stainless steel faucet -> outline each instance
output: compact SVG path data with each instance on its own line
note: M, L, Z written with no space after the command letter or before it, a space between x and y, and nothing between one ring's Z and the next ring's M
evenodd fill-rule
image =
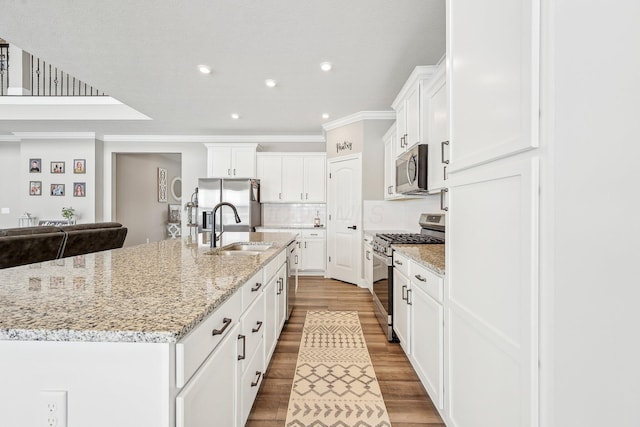
M233 204L226 202L221 202L214 207L212 211L212 223L211 240L210 247L215 248L216 246L216 241L221 238L224 231L225 230L221 230L220 234L216 237L216 213L218 209L225 205L231 207L234 213L235 217L235 222L240 223L241 221L236 208Z

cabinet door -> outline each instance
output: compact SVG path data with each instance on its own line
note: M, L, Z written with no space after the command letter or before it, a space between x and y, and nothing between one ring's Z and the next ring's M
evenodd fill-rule
M284 156L282 159L282 185L283 201L300 203L304 201L304 178L303 180L304 169L303 158L298 156Z
M417 285L412 283L411 299L412 303L411 314L411 333L412 337L411 344L411 358L412 364L433 402L439 410L443 410L444 349L443 336L444 338L443 307Z
M315 203L326 203L326 158L323 156L304 157L304 202Z
M363 274L365 286L370 290L372 289L373 281L373 260L372 247L368 244L364 244L364 256L363 263L364 269Z
M239 328L237 324L216 349L208 358L176 398L176 427L209 427L213 425L236 426L236 418L237 374L236 366L237 358L237 337Z
M405 103L406 107L406 127L405 131L406 137L405 144L405 148L408 148L421 142L420 97L420 85L416 84L412 91L408 93Z
M276 332L278 316L277 312L278 306L277 290L279 285L276 283L277 279L277 275L272 278L264 288L265 318L264 332L265 346L265 365L267 367L277 343L277 336Z
M232 169L231 165L232 161L231 156L231 147L208 147L208 177L219 178L227 178L232 177Z
M302 243L302 250L303 254L302 259L302 270L325 271L325 239L304 239Z
M407 304L407 300L410 287L409 280L394 267L393 274L393 328L400 342L400 344L406 354L410 355L409 314L409 305Z
M256 178L256 152L255 148L249 147L239 147L237 148L232 148L231 155L231 176L234 178Z
M396 197L395 186L395 162L396 158L395 153L396 136L395 132L391 132L388 136L384 143L384 170L385 184L384 199L392 199Z
M406 107L405 102L401 102L398 106L396 110L396 131L395 152L395 156L397 156L406 151ZM395 164L395 157L394 161Z
M428 117L427 123L428 129L428 139L429 149L428 168L429 178L428 183L429 191L438 191L445 187L446 173L446 165L443 161L448 161L449 123L447 93L447 85L443 74L439 73L442 77L435 82L429 89L427 103Z
M282 191L282 157L266 156L259 156L257 159L257 176L260 181L260 193L261 203L276 202L281 202L283 198Z
M276 292L277 300L277 317L276 340L279 336L282 330L284 323L286 319L287 309L286 305L287 303L287 285L286 264L284 264L279 270L276 276L277 280L276 286L277 286Z
M445 307L447 351L447 397L452 427L476 427L480 418L485 425L498 427L537 426L538 376L538 236L538 159L525 156L501 160L450 175L446 254L448 283L444 301ZM491 402L500 402L501 411L493 410Z

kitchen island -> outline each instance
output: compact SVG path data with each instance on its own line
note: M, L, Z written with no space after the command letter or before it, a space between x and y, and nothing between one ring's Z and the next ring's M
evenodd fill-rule
M185 413L197 400L183 399L182 406L176 404L206 364L205 359L241 328L240 319L256 306L259 313L267 312L275 302L262 295L283 268L287 245L295 239L294 233L224 233L222 244L239 242L270 247L253 255L223 253L186 237L0 270L0 426L42 425L44 401L48 398L42 391L66 391L67 426L159 426L189 425L190 415ZM243 349L233 336L232 359ZM240 405L233 400L234 420L240 419ZM215 319L224 310L231 310L232 316ZM199 336L212 336L218 341L208 343ZM203 335L201 329L209 323L214 326ZM234 371L235 364L218 369ZM287 275L280 272L278 279L284 281ZM261 360L262 372L268 361Z

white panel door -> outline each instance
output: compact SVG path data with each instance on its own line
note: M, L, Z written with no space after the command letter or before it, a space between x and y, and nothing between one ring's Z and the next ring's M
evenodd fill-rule
M238 148L232 148L232 159L231 163L232 167L231 174L233 178L256 178L256 149L252 147L240 147Z
M277 292L279 284L277 282L277 276L274 276L267 284L264 288L265 318L264 332L265 346L265 366L267 366L275 349L277 342L277 336L276 332L278 317L278 297Z
M396 197L395 186L395 175L396 171L395 166L395 149L396 139L395 124L392 129L388 133L384 142L384 178L385 185L384 198L387 199L392 199Z
M176 427L210 427L211 425L230 426L236 426L236 392L237 377L236 373L238 325L236 325L214 351L178 395L176 399Z
M282 185L283 201L302 203L304 200L304 178L303 180L304 169L303 158L299 156L284 156L282 159Z
M302 263L301 270L308 270L325 271L325 239L304 239L302 242Z
M406 135L405 147L410 147L421 142L421 130L420 95L420 85L416 84L412 91L408 93L406 101L406 127L405 131Z
M231 149L228 147L208 147L207 151L208 153L208 177L219 178L228 178L232 177L231 162Z
M423 383L431 399L438 409L443 410L444 406L443 392L444 376L444 313L443 306L426 293L420 286L412 281L411 290L412 303L410 324L412 337L411 344L411 360L413 366Z
M337 159L329 162L328 205L329 220L327 225L328 255L327 276L350 283L358 284L360 279L360 273L362 230L362 197L361 156L356 156L345 160Z
M257 161L257 176L260 181L260 193L261 203L278 202L282 202L282 158L277 156L258 156Z
M326 193L325 189L326 181L326 156L313 156L311 157L304 157L304 194L305 192L304 202L315 203L326 203Z
M447 87L444 70L444 66L438 70L433 82L428 88L425 101L427 113L428 153L428 175L429 173L428 185L429 191L436 192L445 187L446 173L448 157L449 131L449 120Z
M539 94L539 0L453 0L448 2L447 45L447 57L450 62L449 73L451 113L451 170L464 168L538 146Z
M402 101L398 106L396 110L396 137L395 156L399 155L405 151L406 151L406 146L405 142L406 138L406 119L406 108L405 101Z
M285 322L287 313L287 306L286 308L287 300L287 279L286 264L284 264L278 271L276 275L277 279L275 285L277 286L276 290L277 304L278 308L277 309L276 334L276 341L279 336L281 332Z
M410 285L408 278L407 278L395 268L393 270L393 329L400 342L401 347L408 356L411 352L409 323L410 319L409 314L410 307L407 302Z
M538 239L538 159L522 155L450 175L446 255L449 283L445 297L448 397L448 409L452 427L514 427L533 427L538 425Z

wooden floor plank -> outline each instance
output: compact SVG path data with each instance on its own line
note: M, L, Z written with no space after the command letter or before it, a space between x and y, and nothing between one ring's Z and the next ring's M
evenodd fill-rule
M442 421L400 346L396 343L389 343L378 323L373 310L372 298L369 291L343 282L310 276L299 277L299 287L293 312L282 333L246 425L248 427L284 427L289 399L305 317L308 310L319 310L358 311L368 349L393 427L446 427Z

